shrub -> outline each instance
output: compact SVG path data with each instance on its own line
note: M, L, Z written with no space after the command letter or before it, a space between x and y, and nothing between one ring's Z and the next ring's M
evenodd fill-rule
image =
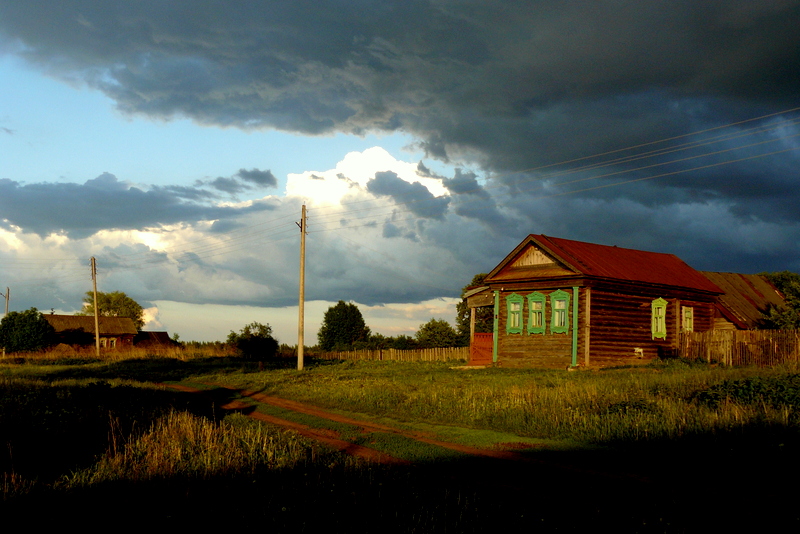
M39 351L53 344L54 340L54 329L36 308L32 307L28 310L21 312L9 312L0 322L0 346L4 347L7 352Z

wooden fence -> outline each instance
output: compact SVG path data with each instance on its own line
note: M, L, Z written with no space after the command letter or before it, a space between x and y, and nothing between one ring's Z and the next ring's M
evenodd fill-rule
M708 332L696 332L681 334L679 352L680 357L688 359L696 359L728 365L746 365L769 366L792 362L800 362L800 330L753 330L749 331L729 330L713 330Z
M457 347L455 348L438 348L407 350L386 349L380 350L367 350L336 352L317 352L313 353L313 357L324 359L353 360L372 360L417 361L438 361L469 360L469 347Z

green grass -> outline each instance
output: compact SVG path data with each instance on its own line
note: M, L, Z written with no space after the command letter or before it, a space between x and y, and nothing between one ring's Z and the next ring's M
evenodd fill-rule
M779 405L733 396L726 403L714 405L702 401L704 395L724 395L722 383L756 384L762 382L776 385L770 387L796 391L796 373L790 369L730 369L693 366L678 362L668 365L655 365L645 368L569 373L547 370L515 370L493 369L477 372L454 371L444 364L402 364L395 362L346 363L315 367L302 374L287 370L258 373L212 375L199 378L313 403L323 407L411 422L452 425L508 433L535 439L565 440L595 444L676 439L697 434L738 431L754 424L796 430L793 418L798 410L797 400Z

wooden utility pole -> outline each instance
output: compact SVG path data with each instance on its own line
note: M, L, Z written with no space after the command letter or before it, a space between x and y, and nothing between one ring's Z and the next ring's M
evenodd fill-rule
M0 293L0 296L3 296L5 299L5 316L7 316L9 311L10 290L7 286L6 291L4 295ZM2 353L2 357L5 358L6 354L6 350L3 346Z
M96 262L95 257L91 257L91 272L93 284L94 306L95 333L96 355L99 360L100 357L100 348L99 325L99 315L97 295L96 270Z
M301 233L300 246L299 294L299 307L298 330L298 346L297 353L298 357L297 366L297 370L303 370L304 366L304 295L305 273L305 249L306 223L306 205L302 205L301 221L299 225Z

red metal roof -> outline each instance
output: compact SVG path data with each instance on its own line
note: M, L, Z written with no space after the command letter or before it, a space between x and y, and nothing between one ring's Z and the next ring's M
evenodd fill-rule
M724 293L721 289L698 271L694 269L673 254L658 253L583 242L532 234L528 237L536 242L540 247L579 272L589 276L688 288L715 293Z

